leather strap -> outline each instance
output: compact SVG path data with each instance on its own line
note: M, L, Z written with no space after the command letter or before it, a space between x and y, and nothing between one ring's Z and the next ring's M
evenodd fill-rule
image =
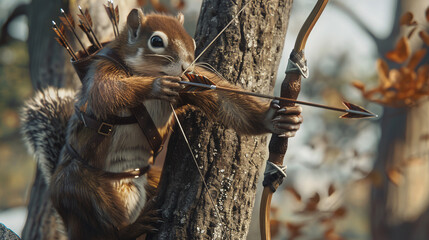
M85 112L80 110L76 107L76 113L80 120L84 123L86 127L91 128L95 130L102 135L109 136L113 129L113 125L122 124L127 124L138 123L142 131L146 137L152 149L155 157L162 149L163 139L159 133L156 126L147 110L145 106L141 102L138 106L131 109L133 116L128 118L128 117L123 118L117 117L115 118L120 118L115 122L114 117L110 118L108 122L99 121L88 116ZM108 47L103 47L95 56L95 58L100 58L105 59L111 62L125 71L128 76L132 76L133 74L131 70L116 52L112 49Z
M131 109L132 114L135 116L140 127L147 139L153 151L155 157L162 149L163 145L163 140L156 127L155 124L150 116L150 115L143 103L140 104L140 105Z
M97 131L97 133L105 136L109 136L111 134L114 125L124 125L137 123L137 120L135 116L126 117L122 117L114 116L109 117L109 121L107 122L97 120L89 116L85 112L80 110L76 105L75 107L75 112L79 119L84 123L85 127L90 128L96 131Z
M96 168L88 164L88 162L83 159L71 145L67 142L66 145L66 149L69 154L73 157L81 162L85 167L101 172L102 177L104 177L113 180L119 180L129 178L138 178L140 177L149 171L150 167L150 165L145 166L141 168L137 168L133 170L124 172L118 172L120 173L105 171L101 169L97 168Z

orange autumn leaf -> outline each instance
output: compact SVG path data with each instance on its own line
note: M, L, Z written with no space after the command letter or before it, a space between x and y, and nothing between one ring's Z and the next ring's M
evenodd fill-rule
M411 52L411 48L408 40L406 37L402 37L398 42L394 50L387 53L386 54L386 58L397 63L402 63L409 57Z
M400 19L400 24L401 26L405 25L409 26L415 24L415 21L413 21L414 17L412 13L411 12L407 12L403 14Z
M410 39L414 34L417 29L417 26L414 26L407 36L408 39Z
M176 9L179 10L183 10L185 6L185 1L183 0L179 0L176 5Z
M297 237L301 235L301 228L306 225L303 223L296 223L286 222L285 226L288 230L291 238L293 237Z
M318 208L318 204L320 201L320 195L317 193L315 193L308 201L303 211L306 213L311 212L313 212L317 210Z
M417 67L417 66L426 54L427 50L423 48L414 53L409 62L407 66L409 69L413 69Z
M424 65L420 67L419 68L417 72L417 84L416 88L423 92L423 93L427 93L425 92L429 91L429 65Z
M302 197L301 196L296 190L295 188L291 187L287 187L286 190L292 194L295 198L297 201L301 202Z
M420 31L419 34L420 37L424 43L428 46L429 46L429 35L428 33L424 31Z
M270 222L270 226L271 234L274 236L278 235L280 229L281 223L281 222L275 219L271 219Z
M387 174L388 178L391 182L397 186L403 181L403 176L401 172L397 169L395 168L391 168L393 169L388 170Z
M377 70L381 86L384 88L387 88L391 86L391 83L389 79L389 68L387 64L384 60L380 59L378 59L376 63L377 67Z
M335 218L341 218L345 216L347 212L346 208L344 207L340 207L334 211L332 216Z
M364 90L365 92L365 86L362 82L358 81L353 81L352 84L353 86L363 92Z

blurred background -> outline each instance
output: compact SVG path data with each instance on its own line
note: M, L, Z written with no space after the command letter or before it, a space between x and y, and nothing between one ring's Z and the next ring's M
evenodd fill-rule
M374 120L340 120L337 113L304 107L304 122L296 137L291 140L286 161L288 168L288 177L273 198L272 229L273 239L429 239L429 160L429 127L426 119L429 115L429 105L427 101L429 77L428 57L426 53L429 43L429 3L425 0L360 0L331 0L310 36L307 44L306 53L310 70L310 78L303 80L302 92L299 99L340 107L343 100L358 104L380 116ZM18 14L29 0L0 0L0 25L5 24L9 16L16 14L20 15L2 29L0 44L0 221L20 235L26 216L26 204L35 173L35 161L27 152L19 132L19 110L25 100L33 95L33 87L30 80L28 51L26 42L29 28L26 16ZM278 76L279 84L283 79L288 57L300 27L315 4L315 0L300 0L293 3L283 57ZM193 35L201 0L184 0L185 27ZM248 239L259 239L259 226L253 221ZM255 209L259 210L258 196Z

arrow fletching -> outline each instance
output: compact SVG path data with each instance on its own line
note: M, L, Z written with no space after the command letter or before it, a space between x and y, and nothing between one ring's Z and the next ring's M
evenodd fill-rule
M347 109L344 110L347 112L347 113L339 117L342 118L369 118L378 117L377 115L372 113L360 106L346 102L343 102L343 103Z
M200 92L209 90L213 89L214 86L215 88L215 84L205 76L189 72L184 73L184 75L188 78L190 82L182 81L180 82L188 85L181 91L186 92Z

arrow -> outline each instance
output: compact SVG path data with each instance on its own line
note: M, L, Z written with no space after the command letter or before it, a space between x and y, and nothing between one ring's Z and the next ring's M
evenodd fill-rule
M199 88L223 91L227 92L231 92L239 94L254 96L263 98L276 100L304 105L336 111L347 113L339 117L342 118L357 118L355 119L364 118L370 118L379 117L375 114L374 114L360 106L350 103L344 101L343 103L347 109L323 105L304 101L296 100L288 98L280 97L257 93L244 91L227 87L217 86L206 77L201 75L190 73L185 73L185 76L192 82L184 81L179 81L180 85L181 84L187 85L191 87L183 90L188 91L198 91L198 87ZM193 82L197 80L199 82Z

